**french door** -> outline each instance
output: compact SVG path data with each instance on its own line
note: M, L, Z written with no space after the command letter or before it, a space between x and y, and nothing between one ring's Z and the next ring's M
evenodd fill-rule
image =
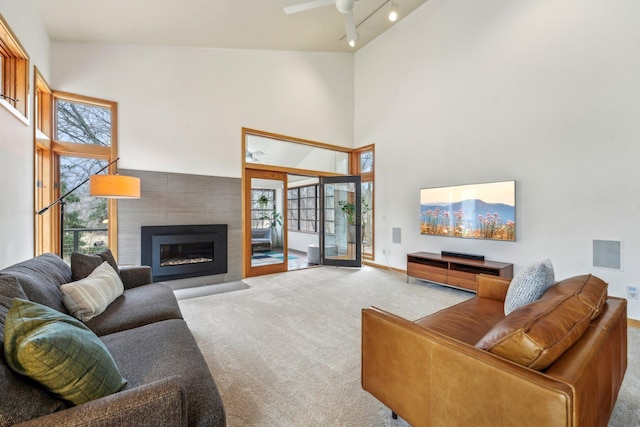
M321 264L326 265L353 267L360 267L362 262L361 194L361 176L336 176L334 177L321 177L320 182L320 248Z
M287 174L283 172L270 171L253 169L246 169L245 176L245 213L246 217L244 235L244 242L246 277L287 271L288 251L287 246L287 206L286 202Z

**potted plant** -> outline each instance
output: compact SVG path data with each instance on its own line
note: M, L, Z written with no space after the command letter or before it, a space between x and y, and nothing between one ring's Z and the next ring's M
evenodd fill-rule
M265 194L262 194L257 201L258 204L261 210L265 210L269 203L269 199L267 198Z
M277 247L279 243L278 233L277 230L277 226L281 226L283 221L283 217L281 213L279 213L275 208L269 212L263 212L259 219L268 222L268 227L271 228L271 233L273 240L273 246Z
M339 207L340 207L343 214L348 225L348 242L355 242L356 209L355 204L348 202L343 200L338 202ZM362 197L361 214L365 218L366 213L370 211L371 209L368 203ZM363 221L361 226L365 227L366 223Z
M271 228L275 228L277 224L278 225L282 225L282 220L283 218L281 214L274 208L271 212L267 213L266 212L261 215L260 220L264 220L269 222L269 227Z
M356 208L354 204L343 200L338 202L338 203L344 216L346 220L348 225L356 225L356 211L355 213Z

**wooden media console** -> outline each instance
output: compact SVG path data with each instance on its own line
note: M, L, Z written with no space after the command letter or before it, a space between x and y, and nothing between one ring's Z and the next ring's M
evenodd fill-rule
M424 252L418 252L407 254L407 276L475 292L476 290L476 275L481 273L509 279L513 278L513 264L500 262L469 259L461 257L445 256L439 254Z

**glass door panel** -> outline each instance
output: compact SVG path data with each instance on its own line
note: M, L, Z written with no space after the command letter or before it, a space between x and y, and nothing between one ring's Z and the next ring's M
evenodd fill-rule
M321 257L323 265L361 267L362 246L361 213L361 180L359 176L321 177Z
M251 172L247 180L250 186L247 190L247 225L245 245L247 257L250 261L248 270L249 276L287 271L286 221L285 223L286 213L285 207L286 201L286 174L256 170Z

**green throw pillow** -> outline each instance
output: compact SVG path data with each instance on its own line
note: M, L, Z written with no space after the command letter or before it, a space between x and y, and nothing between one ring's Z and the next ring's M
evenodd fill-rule
M127 383L120 373L115 362L105 346L99 338L79 320L43 305L21 299L15 298L7 315L5 326L5 356L8 364L16 372L35 380L60 398L77 405L114 393L122 389Z

